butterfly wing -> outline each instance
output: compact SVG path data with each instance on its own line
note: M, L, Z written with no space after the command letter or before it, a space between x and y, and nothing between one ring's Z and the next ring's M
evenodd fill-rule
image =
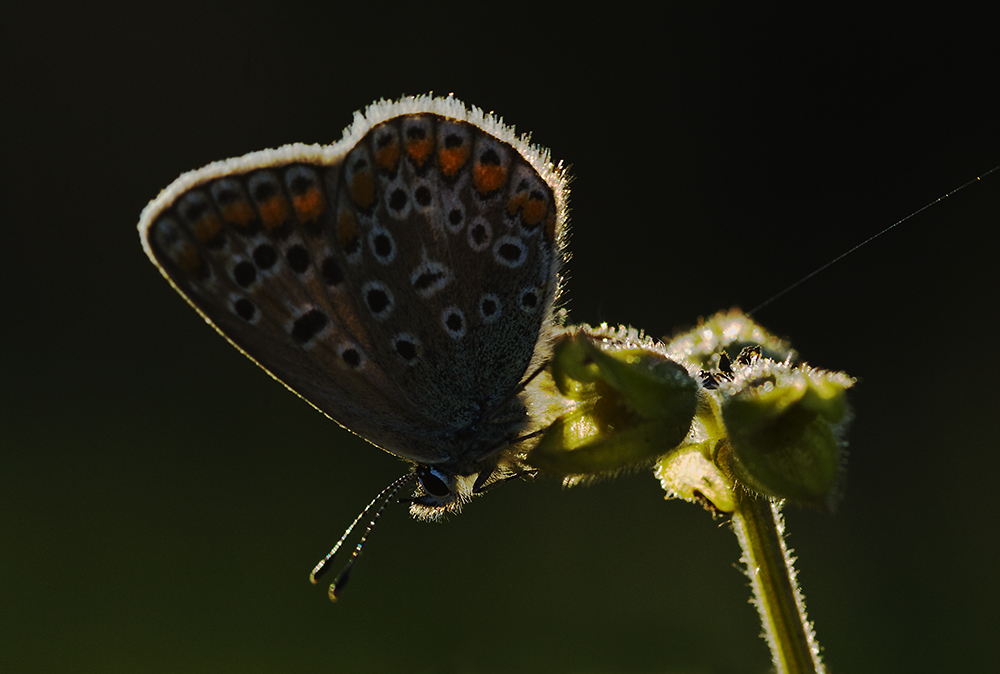
M447 116L435 112L446 102L456 114L452 99L423 99L424 105L383 104L372 109L334 146L292 145L214 164L180 177L146 208L139 224L145 249L170 282L224 337L280 381L342 425L395 454L426 464L442 463L452 458L454 437L515 391L552 322L552 307L557 291L565 205L563 177L522 140L497 137L487 121Z

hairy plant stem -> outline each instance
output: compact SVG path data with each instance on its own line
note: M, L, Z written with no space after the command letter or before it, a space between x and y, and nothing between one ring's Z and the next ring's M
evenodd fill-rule
M758 610L766 639L771 650L774 665L778 674L822 674L826 672L820 657L820 648L806 614L804 600L796 581L793 559L784 544L784 526L780 511L782 502L772 502L737 489L737 506L731 522L743 551L741 560L750 579L754 597L753 602Z

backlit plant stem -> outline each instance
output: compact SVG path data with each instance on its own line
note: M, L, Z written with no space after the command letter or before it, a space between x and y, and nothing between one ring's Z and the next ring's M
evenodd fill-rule
M781 502L775 502L737 490L737 507L732 516L732 524L743 552L741 560L750 579L754 597L753 602L758 610L766 639L771 650L777 674L818 674L827 672L820 659L820 648L805 610L804 599L797 584L793 562L784 541L784 525L781 513Z

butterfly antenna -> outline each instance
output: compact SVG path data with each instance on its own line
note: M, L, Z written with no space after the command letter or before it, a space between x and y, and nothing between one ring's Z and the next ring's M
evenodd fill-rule
M861 242L813 271L769 298L745 314L751 316L795 288L870 242L888 232L899 225L912 218L945 199L979 181L983 178L1000 169L999 165L955 188Z
M376 506L381 501L349 560L334 582L330 585L329 594L331 601L336 601L339 593L346 585L349 579L351 570L357 561L368 538L386 507L392 500L396 493L408 483L413 481L416 477L416 473L408 473L394 481L380 492L359 514L326 556L314 567L310 574L310 580L313 584L317 584L320 578L327 570L332 560L360 521L368 515Z

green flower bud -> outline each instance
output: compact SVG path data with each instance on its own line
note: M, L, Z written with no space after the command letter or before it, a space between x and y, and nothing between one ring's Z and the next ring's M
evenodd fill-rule
M844 444L841 438L850 416L845 392L855 381L846 375L817 370L804 365L795 367L761 358L740 373L732 383L719 389L723 396L722 417L729 440L717 447L716 462L746 487L771 497L830 507L835 500L837 481L842 469Z
M666 357L656 343L628 330L612 331L605 327L597 330L583 328L574 333L568 332L555 343L552 364L552 376L561 394L577 402L575 408L552 424L528 456L528 462L537 468L564 475L589 475L614 471L648 462L681 444L687 435L698 404L699 386L683 366Z

